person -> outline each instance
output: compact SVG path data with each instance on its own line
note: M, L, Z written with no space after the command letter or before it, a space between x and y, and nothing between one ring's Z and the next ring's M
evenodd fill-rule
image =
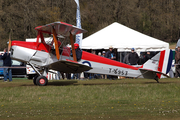
M74 46L75 48L77 61L81 60L82 55L82 51L79 47L79 44L78 43L74 43ZM75 73L77 74L74 73L72 77L73 80L75 77L76 74L76 79L80 79L80 73Z
M100 53L99 51L98 56L101 56L101 52Z
M1 54L0 58L3 59L3 66L6 67L6 69L5 67L3 72L4 78L4 82L7 82L7 77L9 76L9 82L13 81L12 80L12 72L11 68L9 68L7 67L11 67L12 63L10 56L10 53L7 53L7 48L5 48L4 51L5 52ZM7 75L8 72L8 76Z
M107 79L107 75L105 75L101 74L101 78L103 79ZM103 50L101 57L105 57L106 52L104 51Z
M109 50L110 51L106 52L105 57L111 59L112 60L116 60L116 55L114 51L112 45L111 47L110 45ZM115 76L110 75L106 76L111 80L112 78L114 81L115 77Z
M139 61L139 57L137 53L136 53L134 48L132 48L131 51L131 53L129 53L128 60L129 60L129 64L132 65L137 65L138 61Z
M81 59L82 55L82 51L79 47L79 44L78 43L74 43L74 47L75 47L77 62L78 61Z
M96 51L92 51L92 54L96 55Z
M109 50L105 55L105 57L113 60L116 60L116 55L114 51L112 45L111 47L110 45Z
M175 54L176 52L175 57L176 70L175 73L175 78L179 77L180 71L180 47L179 45L177 49L176 47Z
M147 52L140 52L139 61L138 60L138 65L142 65L143 64L150 59L151 59L151 54L148 50Z
M123 63L128 64L129 63L128 56L129 58L129 53L127 53L124 58L123 61Z
M103 51L101 56L104 57L105 57L106 52L104 51Z

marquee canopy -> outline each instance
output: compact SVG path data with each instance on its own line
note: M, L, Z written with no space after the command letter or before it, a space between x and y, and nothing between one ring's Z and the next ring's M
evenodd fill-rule
M129 51L132 49L130 48L135 48L136 51L160 51L165 49L169 49L169 43L164 42L160 40L154 38L141 33L127 27L116 22L114 22L114 23L110 25L91 35L82 40L82 49L109 49L110 46L117 49L118 52L125 51Z

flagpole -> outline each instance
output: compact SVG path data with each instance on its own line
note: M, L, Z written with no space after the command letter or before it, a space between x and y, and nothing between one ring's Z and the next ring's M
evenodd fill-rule
M81 28L81 22L80 9L79 0L75 0L75 1L77 5L76 19L76 26L79 28ZM82 44L82 40L83 34L81 33L76 35L76 39L75 43L78 43L80 48L81 48Z

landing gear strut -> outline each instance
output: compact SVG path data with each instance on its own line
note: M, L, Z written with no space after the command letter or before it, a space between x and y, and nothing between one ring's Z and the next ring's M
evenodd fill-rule
M156 76L154 79L157 81L158 84L160 82L158 81L159 79L157 75Z
M37 69L30 63L29 63L31 67L35 70L37 74L33 79L33 81L34 85L45 86L48 84L48 79L44 76L47 76L48 70L48 68L43 68L42 70L42 74L37 70L39 69Z

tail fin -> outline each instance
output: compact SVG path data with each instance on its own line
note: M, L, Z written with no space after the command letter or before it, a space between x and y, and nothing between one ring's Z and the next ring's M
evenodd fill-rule
M173 54L172 50L168 49L166 50L164 50L160 52L150 59L143 65L142 64L141 68L151 70L161 72L159 73L158 72L157 74L158 78L161 78L161 74L160 74L161 73L166 74L170 71L172 63L173 55Z

